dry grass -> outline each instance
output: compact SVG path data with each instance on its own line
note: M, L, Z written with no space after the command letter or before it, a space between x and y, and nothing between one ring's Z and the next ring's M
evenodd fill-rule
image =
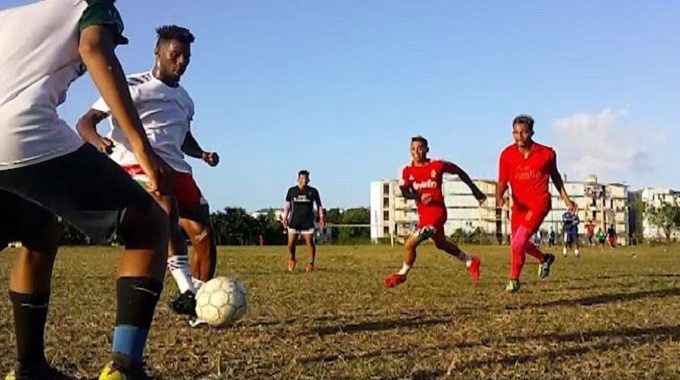
M236 275L248 288L250 305L247 317L237 326L226 330L190 329L182 319L170 313L164 301L176 290L168 276L167 288L160 303L146 353L149 368L158 379L301 379L442 378L453 359L451 378L594 379L680 378L680 343L680 261L675 250L660 248L635 248L610 250L584 249L580 260L559 257L549 278L539 283L535 263L529 261L523 275L523 288L519 294L507 295L502 290L508 269L508 254L505 248L474 248L482 259L482 278L475 288L460 263L425 246L407 283L389 291L382 287L382 279L401 265L401 248L375 247L320 247L315 273L305 273L301 264L294 274L286 272L285 248L220 248L218 275ZM111 248L63 249L55 269L54 287L47 331L47 356L54 365L70 375L95 377L107 360L114 317L114 277L119 251ZM10 368L14 355L10 305L5 296L0 302L0 370ZM0 280L5 283L13 252L7 249L0 257Z

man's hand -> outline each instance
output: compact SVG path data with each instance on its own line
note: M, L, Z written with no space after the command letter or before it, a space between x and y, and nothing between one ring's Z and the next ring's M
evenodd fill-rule
M323 216L319 218L319 226L322 228L326 227L325 226L325 219Z
M478 189L477 190L473 192L474 197L478 200L480 206L483 206L485 203L487 199L486 195Z
M219 155L215 152L203 152L202 155L202 159L209 165L213 167L217 166L219 163Z
M146 190L157 195L164 195L171 194L174 186L174 171L168 166L166 162L159 157L149 146L147 149L144 149L139 152L135 152L135 156L142 169L148 177L149 181L146 185Z
M503 198L496 198L496 209L502 209L504 205L505 202Z
M571 199L567 198L564 202L567 209L570 213L575 213L578 211L578 207Z
M95 141L91 142L99 151L103 153L110 154L113 152L114 145L112 141L108 138L104 137L98 135L98 139Z
M421 195L421 202L426 205L430 203L432 199L432 195L428 193Z
M288 227L288 223L287 218L283 218L281 221L282 224L284 229L287 229Z

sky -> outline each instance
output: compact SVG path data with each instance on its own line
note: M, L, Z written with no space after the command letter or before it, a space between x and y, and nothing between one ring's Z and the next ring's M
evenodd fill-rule
M156 26L173 23L189 28L196 37L191 63L181 82L193 97L197 111L191 130L205 150L219 152L222 161L216 169L190 158L197 182L215 211L227 207L243 207L249 210L282 206L287 188L294 185L299 169L311 171L311 185L318 188L325 207L369 206L369 181L396 177L399 168L409 160L409 137L419 134L429 138L431 157L454 161L474 178L494 179L499 151L512 142L511 121L516 114L529 113L535 118L536 141L555 147L559 169L574 181L595 173L601 182L623 182L635 189L647 186L680 188L680 170L675 153L680 144L680 50L679 2L664 1L555 1L315 0L233 0L225 1L165 0L117 0L130 44L117 49L126 73L138 73L152 68ZM73 84L59 115L72 126L98 97L87 75ZM1 0L0 9L32 2L27 0Z

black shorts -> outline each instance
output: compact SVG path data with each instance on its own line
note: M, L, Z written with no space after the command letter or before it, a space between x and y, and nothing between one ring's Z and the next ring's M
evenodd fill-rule
M288 233L311 234L313 234L315 230L314 220L311 218L292 218L288 224Z
M29 166L0 171L0 207L1 213L0 224L0 249L5 247L8 242L30 239L37 231L52 221L55 215L60 217L87 235L96 243L109 243L123 217L126 208L132 206L143 212L158 206L154 199L127 174L120 166L88 144L72 153Z

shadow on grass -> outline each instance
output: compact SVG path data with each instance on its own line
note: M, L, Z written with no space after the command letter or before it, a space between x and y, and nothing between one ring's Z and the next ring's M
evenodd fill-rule
M427 319L419 318L413 318L409 319L403 319L361 322L336 326L330 326L314 328L310 330L310 334L323 336L326 335L341 334L343 333L348 334L361 332L380 331L389 330L399 328L415 328L436 325L451 322L452 318L431 318Z
M617 302L625 302L638 300L648 298L662 298L680 296L680 288L672 288L668 289L647 290L625 293L615 293L590 296L573 299L563 299L545 302L540 302L518 305L507 305L506 309L512 310L536 307L550 307L573 306L591 306Z

